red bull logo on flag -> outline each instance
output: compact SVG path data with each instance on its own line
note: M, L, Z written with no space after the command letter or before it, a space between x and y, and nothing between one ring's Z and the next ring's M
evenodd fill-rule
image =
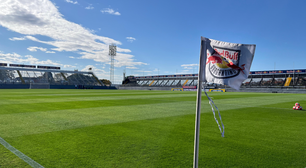
M240 67L238 66L239 64L240 50L232 50L220 48L215 47L213 51L212 55L209 53L207 53L207 59L206 66L209 66L209 70L211 74L212 75L216 78L227 78L231 77L236 76L241 72L244 73L244 68L245 70L244 64Z
M219 41L202 37L201 40L201 45L200 68L203 71L198 74L202 81L210 83L215 83L227 85L239 91L239 89L243 81L247 78L250 71L251 64L254 56L255 50L256 45L243 44L239 44Z

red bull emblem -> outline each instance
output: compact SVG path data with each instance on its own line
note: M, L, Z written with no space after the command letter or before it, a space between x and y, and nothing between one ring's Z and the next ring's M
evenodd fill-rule
M245 71L245 64L239 66L240 50L234 50L222 48L214 47L214 51L211 55L208 51L207 54L207 60L206 65L209 64L209 70L212 75L213 76L217 78L228 78L236 76L241 72L245 75L244 69Z

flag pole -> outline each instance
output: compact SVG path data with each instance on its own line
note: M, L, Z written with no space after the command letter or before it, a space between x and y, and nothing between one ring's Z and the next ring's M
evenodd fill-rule
M201 104L202 84L203 80L205 80L205 76L204 78L205 73L206 57L207 52L206 45L206 41L203 41L201 38L201 43L200 60L199 67L198 80L197 93L196 110L195 129L194 149L194 155L193 164L193 168L198 168L198 164L199 146L199 140L200 126L200 122Z
M200 125L200 121L201 105L201 95L202 91L201 90L202 86L202 82L200 81L198 81L197 94L196 111L195 132L194 149L194 157L193 168L198 168L198 163L199 147L199 137Z

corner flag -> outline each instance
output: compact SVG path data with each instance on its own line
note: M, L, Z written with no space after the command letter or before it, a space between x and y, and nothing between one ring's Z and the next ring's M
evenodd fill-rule
M216 83L226 85L232 87L238 91L243 81L248 78L248 76L254 55L256 45L240 44L224 42L206 38L201 36L201 44L200 67L204 67L199 74L200 81L211 83Z
M194 168L198 168L199 141L200 120L201 100L202 86L202 82L223 84L232 87L238 91L243 81L248 78L255 51L256 45L246 44L239 44L219 41L202 37L201 38L201 46L200 59L198 81L197 93L196 112L195 133L194 150L194 162L193 164ZM204 90L206 95L212 108L213 113L216 121L219 127L222 137L224 137L224 126L222 122L220 113L217 107L212 100L207 94L204 88ZM222 127L220 126L218 121L215 116L214 106L218 111Z

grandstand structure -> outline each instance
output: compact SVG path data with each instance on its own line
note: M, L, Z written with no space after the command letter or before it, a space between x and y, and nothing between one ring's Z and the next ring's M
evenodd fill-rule
M39 84L45 84L61 86L73 86L71 87L80 86L104 86L104 84L97 78L93 72L89 71L88 72L75 70L73 71L65 70L61 70L60 67L33 65L14 64L0 63L0 86L11 85L11 86L18 85L31 85L35 86Z
M300 70L284 70L262 71L251 71L247 79L243 83L241 87L295 87L306 88L306 69L302 69ZM169 75L147 76L130 76L125 79L122 84L124 86L136 86L159 87L173 87L192 86L196 86L198 81L198 74L182 74L178 75ZM221 87L227 87L223 86L212 84L212 86Z

